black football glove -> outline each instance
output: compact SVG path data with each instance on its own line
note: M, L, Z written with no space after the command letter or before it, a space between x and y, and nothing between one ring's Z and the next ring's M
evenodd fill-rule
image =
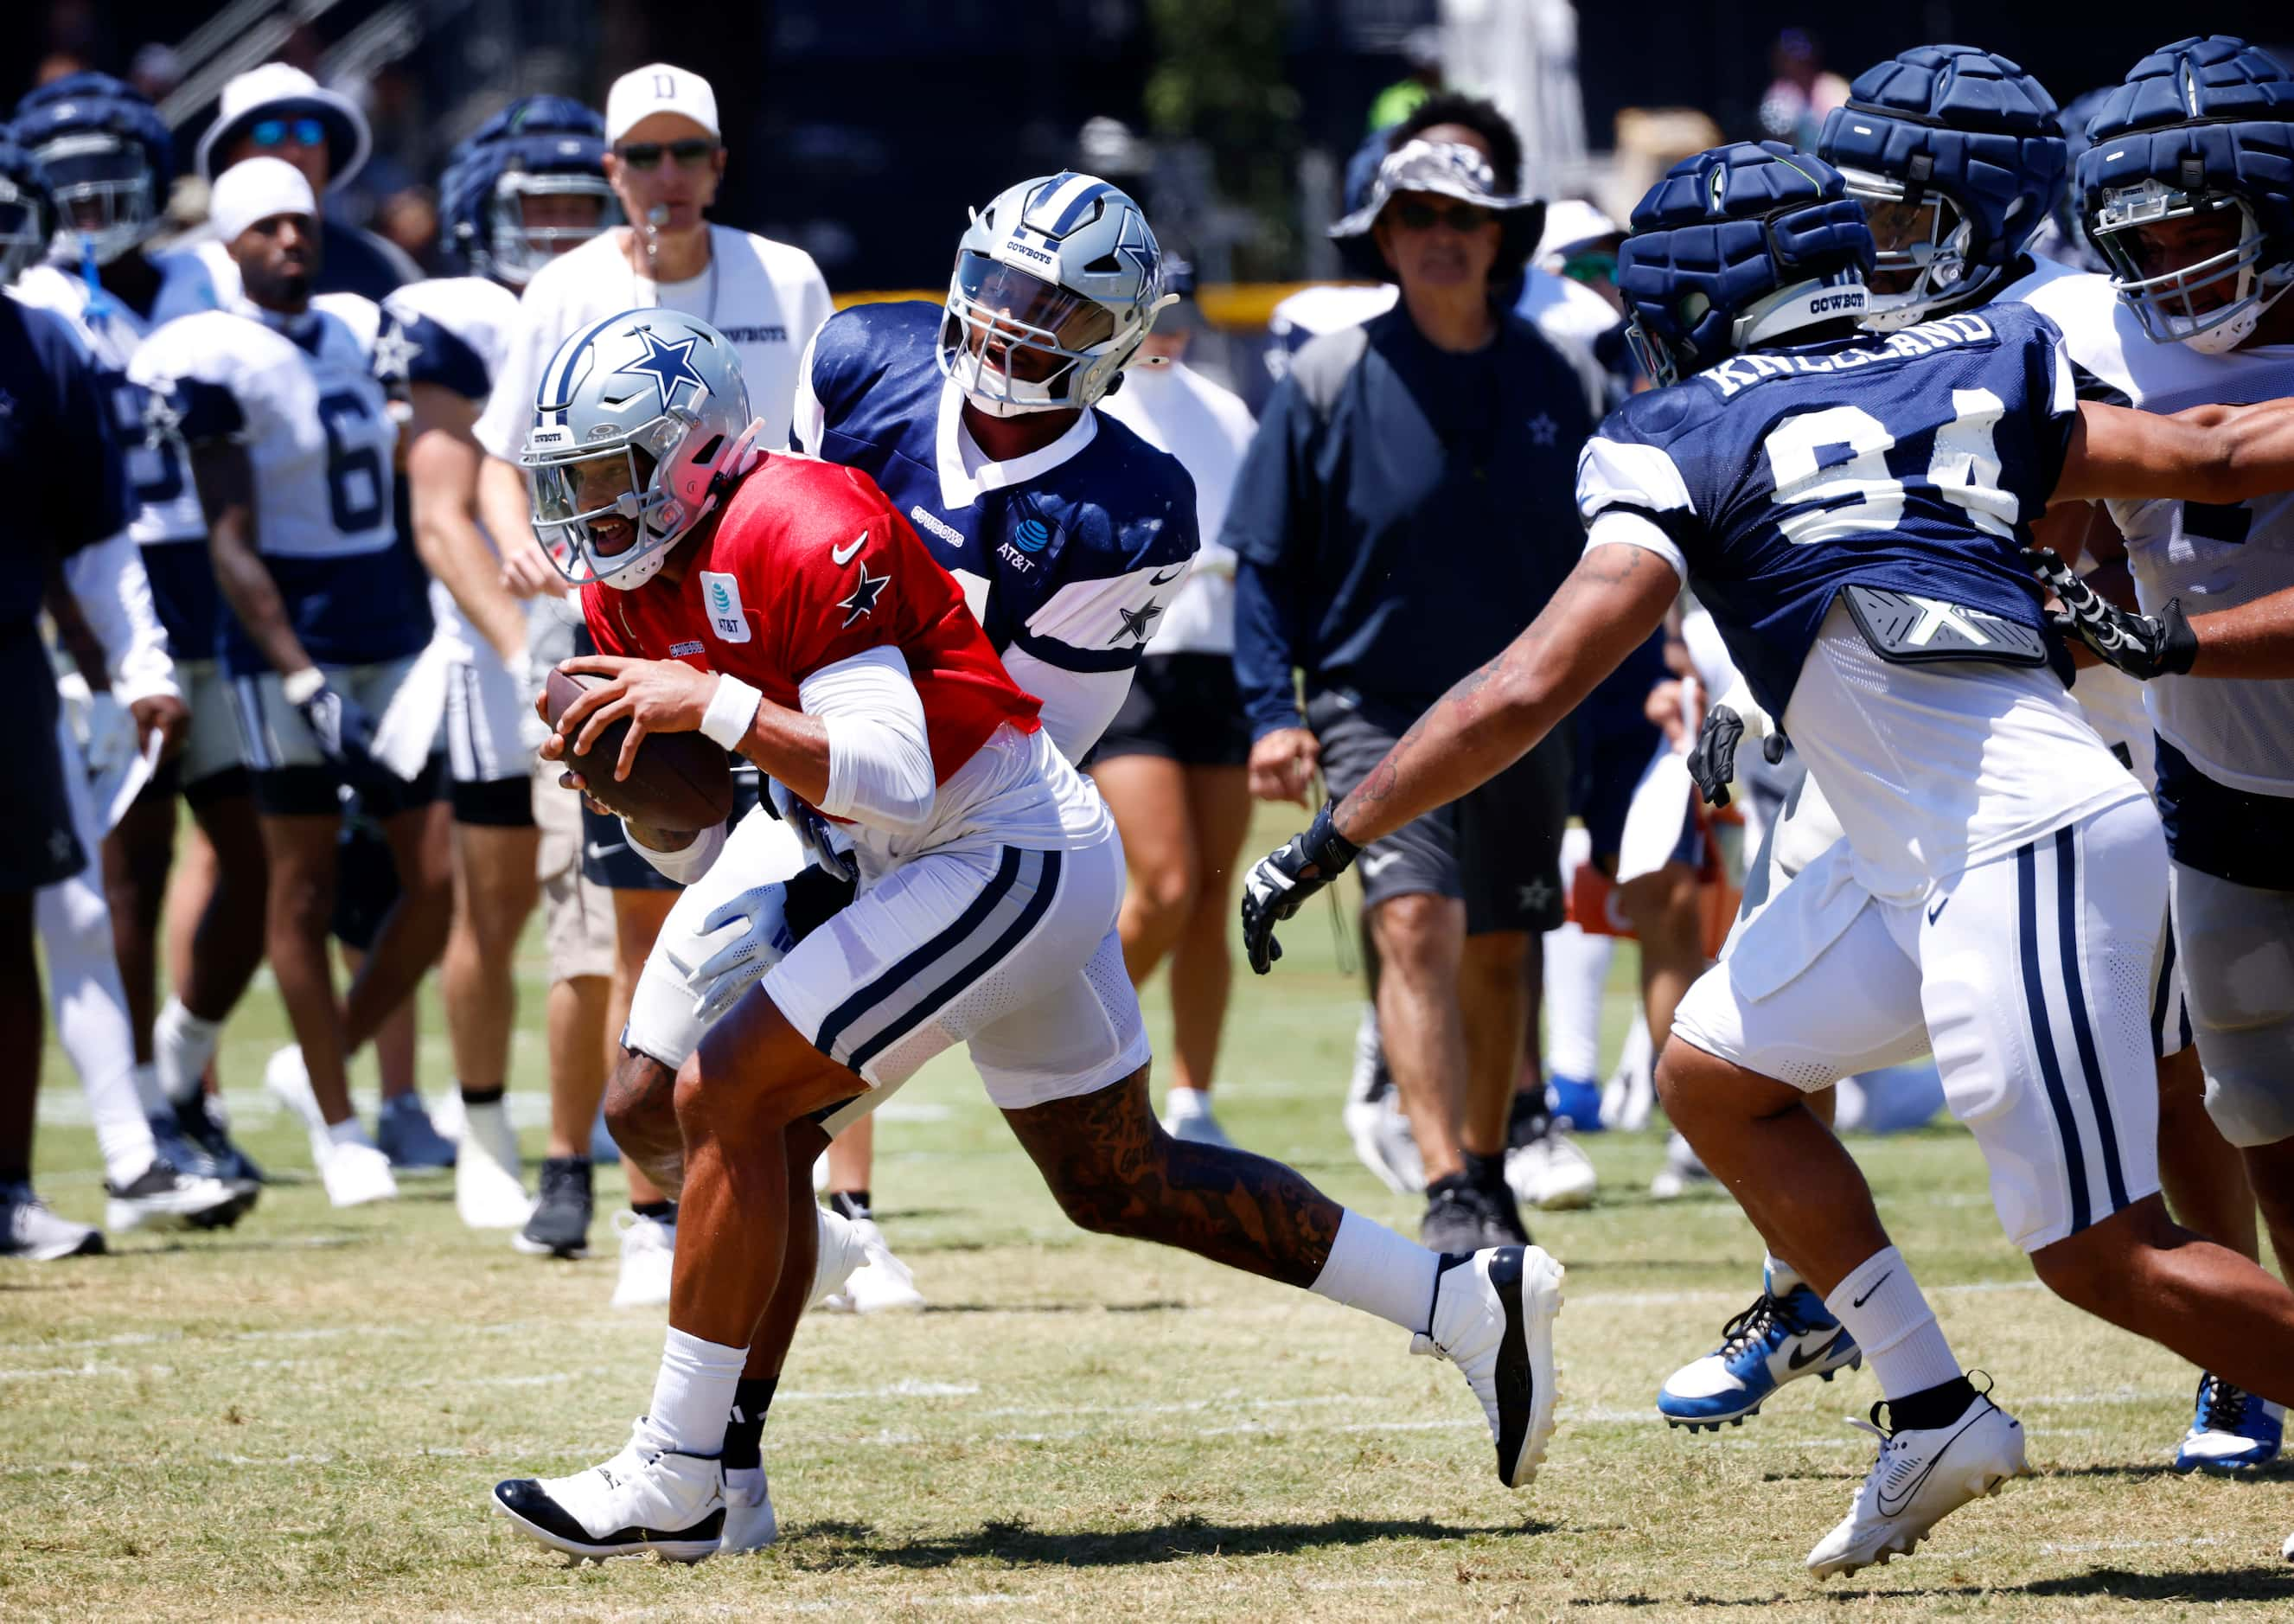
M1246 875L1241 904L1242 931L1248 959L1254 973L1265 975L1282 951L1273 936L1274 925L1291 918L1306 900L1336 879L1352 862L1361 849L1334 830L1331 804L1326 803L1307 829L1258 861Z
M1743 719L1733 707L1715 703L1706 713L1696 742L1687 756L1687 767L1703 799L1715 808L1726 808L1731 798L1730 787L1736 777L1736 756L1745 730Z
M372 755L377 726L375 719L354 698L329 685L323 685L296 706L328 762L349 774L363 777L389 772Z
M2062 610L2049 610L2048 619L2063 636L2078 640L2110 665L2140 681L2189 672L2198 651L2198 640L2176 599L2170 599L2159 616L2126 610L2098 595L2050 549L2026 549L2022 551L2026 563L2062 602Z

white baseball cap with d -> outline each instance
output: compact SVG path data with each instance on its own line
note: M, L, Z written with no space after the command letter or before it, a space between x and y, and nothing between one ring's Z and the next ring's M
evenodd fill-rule
M612 85L606 104L606 132L608 143L620 142L639 121L657 113L672 113L694 121L712 139L720 135L717 102L712 87L699 74L666 63L655 63L625 73Z

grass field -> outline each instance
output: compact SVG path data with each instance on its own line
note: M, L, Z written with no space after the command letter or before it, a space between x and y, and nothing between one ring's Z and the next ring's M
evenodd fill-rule
M1497 1486L1485 1424L1457 1375L1379 1322L1178 1256L1069 1229L960 1061L941 1063L893 1104L880 1131L879 1215L933 1303L923 1316L814 1318L801 1335L765 1440L784 1540L770 1554L684 1569L630 1562L574 1569L512 1535L484 1503L497 1478L577 1469L616 1449L649 1391L661 1315L611 1312L613 1177L603 1179L592 1261L539 1262L459 1228L444 1183L411 1184L395 1207L334 1213L307 1173L307 1152L253 1090L282 1020L266 987L232 1024L223 1061L249 1147L283 1177L236 1231L190 1239L126 1237L114 1258L0 1269L0 1620L855 1617L1064 1619L1668 1619L1761 1608L1786 1619L2294 1617L2294 1568L2278 1556L2294 1513L2287 1481L2183 1479L2168 1468L2193 1373L2046 1298L1994 1226L1977 1154L1951 1127L1857 1147L1958 1351L2026 1424L2038 1476L1952 1518L1916 1559L1820 1586L1800 1565L1870 1465L1870 1440L1842 1422L1879 1396L1867 1375L1794 1385L1742 1431L1687 1438L1656 1423L1655 1389L1751 1296L1758 1244L1724 1197L1648 1202L1659 1136L1590 1140L1605 1184L1595 1210L1536 1220L1537 1237L1571 1269L1560 1332L1562 1431L1533 1489L1516 1497ZM1337 1122L1354 1008L1319 915L1290 931L1291 958L1237 997L1221 1112L1233 1133L1385 1220L1415 1220L1353 1161ZM98 1219L101 1178L74 1082L52 1051L45 1077L41 1184L60 1211ZM513 1081L530 1156L541 1147L536 959ZM425 1008L424 1084L435 1094L447 1074L435 999Z

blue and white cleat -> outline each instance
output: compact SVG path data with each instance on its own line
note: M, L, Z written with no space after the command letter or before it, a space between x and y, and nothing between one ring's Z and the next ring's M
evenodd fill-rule
M2203 1375L2198 1386L2193 1420L2176 1452L2175 1465L2178 1472L2199 1470L2226 1473L2249 1470L2273 1462L2281 1455L2285 1408L2209 1374Z
M1678 1369L1662 1387L1656 1405L1669 1424L1691 1430L1718 1430L1723 1424L1742 1425L1777 1388L1793 1380L1816 1375L1828 1383L1840 1368L1859 1367L1863 1359L1859 1346L1811 1287L1799 1284L1780 1299L1765 1289L1755 1302L1724 1325L1722 1343L1713 1351Z

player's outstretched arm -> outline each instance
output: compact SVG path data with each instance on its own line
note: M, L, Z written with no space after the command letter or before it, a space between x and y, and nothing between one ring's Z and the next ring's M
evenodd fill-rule
M1417 721L1349 796L1319 812L1308 829L1254 865L1245 876L1240 908L1247 959L1255 973L1265 975L1281 951L1273 932L1351 863L1360 848L1486 781L1532 748L1661 623L1678 593L1680 579L1666 559L1630 543L1592 545L1533 623L1494 659L1460 681Z
M2175 415L2161 415L2083 401L2069 442L2063 469L2051 500L2182 499L2211 503L2231 503L2294 488L2294 398L2233 407L2205 404Z
M1640 547L1614 543L1590 547L1537 618L1494 659L1459 681L1411 726L1331 816L1336 831L1357 847L1384 836L1493 778L1535 746L1661 624L1679 591L1680 580L1666 559Z

